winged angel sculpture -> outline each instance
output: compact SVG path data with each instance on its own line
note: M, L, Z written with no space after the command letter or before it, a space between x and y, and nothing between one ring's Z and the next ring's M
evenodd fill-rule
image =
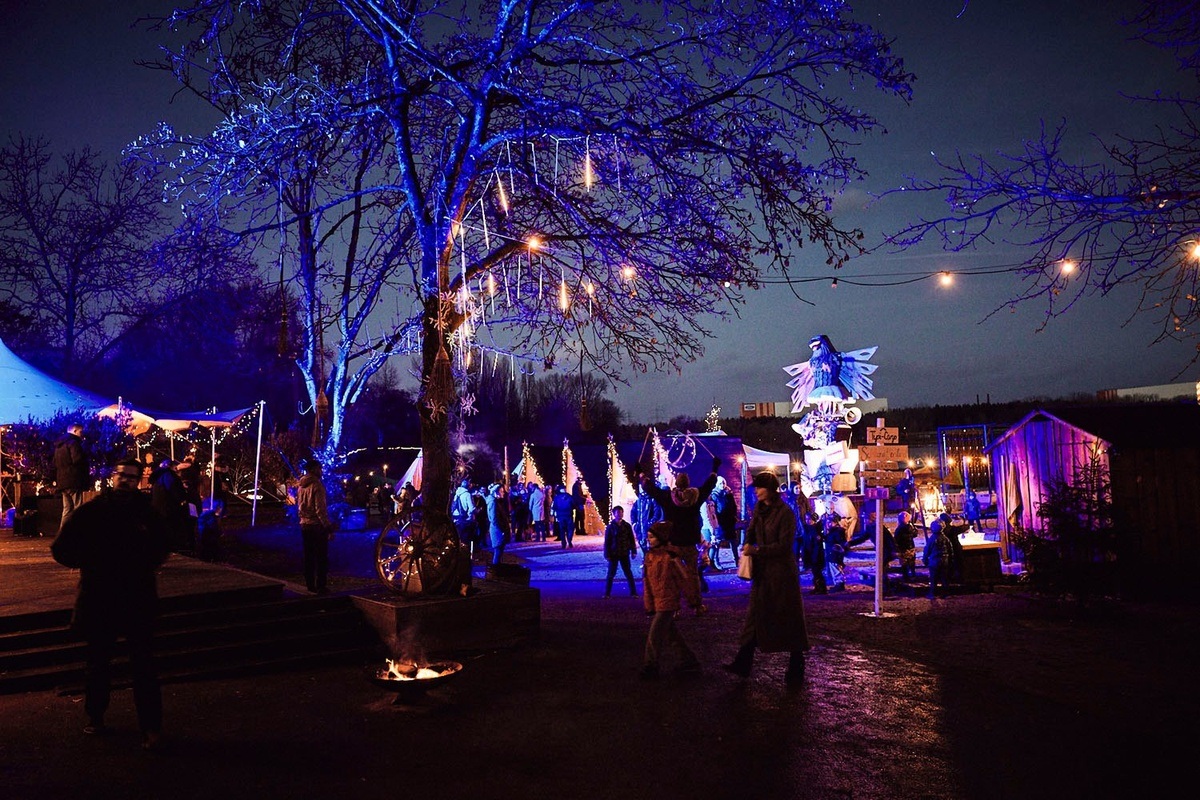
M793 378L786 385L792 389L793 412L797 413L810 403L817 407L792 428L804 437L806 444L821 446L833 441L837 425L844 421L852 425L862 417L858 408L845 408L859 399L874 399L872 374L879 366L869 363L878 346L839 353L826 335L817 335L808 342L813 354L805 361L782 368Z

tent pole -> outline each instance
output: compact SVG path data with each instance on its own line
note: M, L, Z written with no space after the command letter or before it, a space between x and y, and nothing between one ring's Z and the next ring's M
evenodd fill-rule
M211 450L210 471L210 495L208 508L211 512L215 507L216 456L215 435L215 427L210 429Z
M252 496L252 508L251 527L255 527L257 505L260 492L259 489L262 435L263 431L263 417L265 413L265 401L259 400L259 415L257 437L255 470L254 485L254 492Z

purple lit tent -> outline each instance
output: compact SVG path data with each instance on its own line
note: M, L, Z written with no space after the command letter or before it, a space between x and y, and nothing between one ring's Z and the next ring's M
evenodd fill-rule
M1136 531L1136 552L1128 555L1138 566L1134 579L1170 570L1174 583L1190 582L1193 589L1200 588L1200 571L1178 568L1200 556L1200 406L1194 403L1146 404L1109 405L1105 404L1034 411L1008 430L985 451L991 460L1002 548L1006 558L1012 558L1008 537L1016 526L1036 531L1045 526L1037 511L1055 480L1073 485L1081 468L1093 463L1100 465L1110 489L1114 517Z

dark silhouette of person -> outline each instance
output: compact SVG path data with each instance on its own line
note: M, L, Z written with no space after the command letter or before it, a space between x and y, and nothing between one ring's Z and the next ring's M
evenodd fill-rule
M60 526L74 510L81 505L84 492L89 488L90 472L88 456L83 446L83 426L77 422L69 425L63 437L56 441L53 457L56 475L56 484L62 499L62 511Z
M153 632L157 609L157 570L169 554L169 546L164 521L138 487L142 468L135 459L119 462L112 475L112 487L78 508L68 518L50 548L56 562L81 571L72 627L86 642L85 712L88 719L83 731L90 734L106 733L104 718L110 702L111 663L118 638L123 636L128 645L137 715L145 749L154 749L160 745L163 712L160 686L153 657Z

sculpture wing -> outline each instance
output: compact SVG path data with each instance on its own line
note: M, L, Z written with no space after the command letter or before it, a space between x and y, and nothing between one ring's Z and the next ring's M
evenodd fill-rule
M806 404L808 396L814 387L815 379L808 361L804 361L799 363L783 367L784 371L793 377L786 385L793 390L791 398L793 405L792 409L793 413L798 413Z
M869 377L879 366L868 363L878 348L874 347L867 348L842 353L842 363L839 375L839 381L851 397L864 400L870 400L875 398L873 391L873 380Z

